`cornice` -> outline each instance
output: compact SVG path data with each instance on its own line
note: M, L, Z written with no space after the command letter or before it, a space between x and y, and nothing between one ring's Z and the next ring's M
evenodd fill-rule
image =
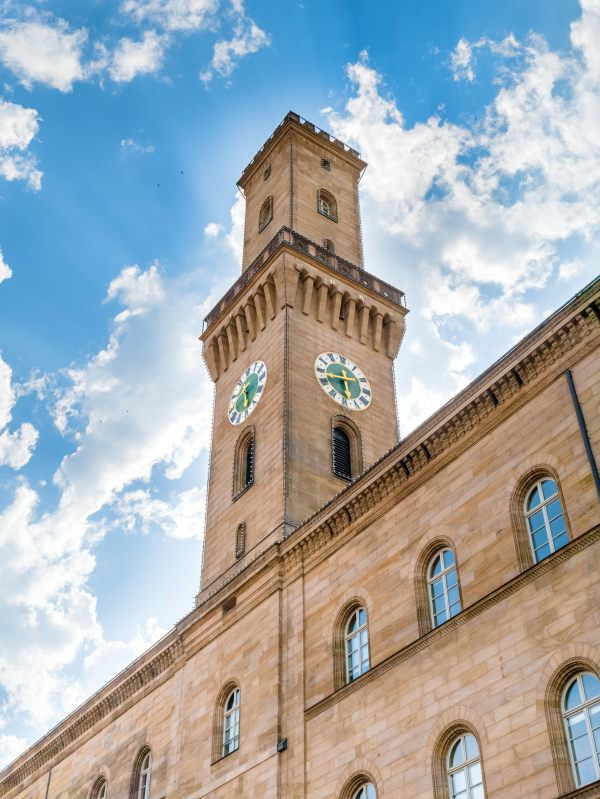
M566 304L459 394L328 502L294 531L281 546L286 569L292 569L375 509L384 505L387 497L397 502L401 493L411 491L421 482L431 476L432 469L441 467L540 391L561 372L597 345L600 338L599 279Z
M447 622L414 641L372 668L356 680L346 685L305 710L305 719L311 720L381 676L437 642L452 634L455 630L506 599L600 540L600 524L578 537L546 559L535 565L468 607Z
M46 735L0 773L0 796L4 796L16 787L20 786L45 765L61 755L101 721L129 703L132 698L137 698L150 687L154 688L159 682L182 664L184 659L184 649L182 637L172 632L152 648L160 650L149 660L147 652L109 682L106 686L68 716Z
M360 154L354 149L324 130L319 128L291 110L280 123L244 169L237 183L242 190L253 173L289 131L295 130L339 157L351 164L362 173L368 164L360 158Z

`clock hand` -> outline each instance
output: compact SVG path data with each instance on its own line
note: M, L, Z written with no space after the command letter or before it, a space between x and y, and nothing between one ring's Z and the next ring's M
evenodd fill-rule
M248 405L247 391L249 384L245 383L242 388L241 391L243 392L244 396L244 407L245 409Z
M345 370L343 370L344 376L335 373L327 372L325 374L326 377L331 377L346 381L349 381L356 382L356 378L345 375Z

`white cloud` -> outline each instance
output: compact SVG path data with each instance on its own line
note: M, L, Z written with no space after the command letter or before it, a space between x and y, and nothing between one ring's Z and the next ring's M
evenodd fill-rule
M231 227L229 232L226 236L226 240L231 250L234 254L241 266L243 251L243 245L245 214L245 200L241 193L238 193L230 210Z
M213 16L219 5L219 0L122 0L121 9L124 13L129 14L139 23L149 21L159 24L167 30L172 31L191 31L205 28L213 24Z
M5 261L3 257L2 251L0 248L0 284L5 280L10 279L12 275L12 271L8 264Z
M2 754L0 761L0 767L13 761L17 756L23 752L27 745L26 739L12 735L8 735L0 733L0 751Z
M135 155L140 156L152 154L155 150L154 144L137 141L131 137L121 139L120 146L123 151Z
M67 22L59 18L53 25L40 21L9 21L0 28L0 61L17 76L28 89L35 83L41 83L64 92L71 91L73 83L86 77L81 61L83 48L87 40L87 32L84 28L70 32Z
M29 462L35 448L38 438L38 432L30 423L26 422L20 425L16 430L11 432L8 428L12 418L12 412L17 399L15 388L12 384L12 370L0 355L0 466L7 466L15 470L20 469Z
M119 527L128 531L136 530L146 533L153 527L158 527L168 537L176 539L201 538L203 533L206 498L205 488L194 488L174 495L168 502L160 499L154 498L149 490L139 489L125 493L118 499L115 507L117 514L116 522Z
M129 38L122 38L114 51L109 69L110 76L116 82L129 82L139 75L156 73L162 66L165 51L168 41L165 36L160 36L152 31L146 31L140 41L135 41Z
M458 374L466 378L474 367L498 356L518 337L542 318L538 296L559 280L590 280L597 272L594 262L600 243L600 62L595 45L600 27L600 3L585 0L581 17L570 29L574 48L570 53L552 51L541 37L533 34L522 44L511 35L497 43L484 37L476 42L460 41L451 59L457 76L474 80L474 53L485 47L496 61L495 95L472 128L435 117L407 125L393 98L383 91L379 74L370 66L365 54L347 70L355 89L342 113L324 110L334 135L356 146L370 164L361 183L363 217L403 248L402 288L419 303L414 312L431 321L444 344L455 346L474 341L472 354ZM444 399L459 383L449 372L420 375L417 363L416 382L408 393L417 409L423 394ZM398 267L386 277L398 282Z
M208 238L218 238L223 231L223 225L219 223L211 222L205 226L204 231L204 235Z
M55 400L54 415L57 427L66 437L74 436L74 450L63 459L53 479L60 496L55 509L41 513L38 493L24 480L17 487L11 502L0 514L0 616L8 621L0 632L0 684L8 695L5 716L17 715L39 733L82 700L86 694L150 644L161 631L152 623L127 642L107 641L98 620L95 599L86 583L95 567L93 545L119 523L137 533L155 525L167 536L180 539L202 536L205 496L203 488L175 489L165 498L146 490L146 484L158 469L168 481L176 481L209 444L211 404L198 402L198 397L213 390L204 367L197 335L209 306L197 303L199 289L192 276L168 281L155 264L144 270L137 266L126 266L108 287L107 300L119 303L108 344L79 368L70 369ZM9 369L4 365L0 406L0 417L9 420L13 401ZM72 672L74 660L81 652L87 657L83 672Z
M520 46L513 34L509 34L506 38L498 42L485 36L474 42L461 38L451 56L450 63L455 81L465 80L472 83L475 78L475 51L485 48L489 49L492 53L508 58L517 55L520 51Z
M216 42L213 47L213 55L210 66L200 74L200 78L206 86L210 83L215 72L225 77L230 76L239 60L246 55L254 53L264 47L268 47L272 41L270 35L261 29L250 17L246 16L241 0L235 0L232 4L234 20L233 36L228 39L222 39Z
M24 151L28 148L39 129L39 120L37 110L6 101L0 98L0 175L7 180L25 180L32 189L39 190L41 186L42 172L38 169L34 157Z

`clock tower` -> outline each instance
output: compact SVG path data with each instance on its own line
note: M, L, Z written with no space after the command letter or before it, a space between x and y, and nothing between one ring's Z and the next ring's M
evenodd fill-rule
M274 543L286 537L399 441L392 366L403 335L406 310L403 293L363 269L358 183L366 165L356 151L290 112L243 172L238 184L246 199L246 208L242 274L206 318L202 339L205 360L215 387L214 415L201 598L208 595Z

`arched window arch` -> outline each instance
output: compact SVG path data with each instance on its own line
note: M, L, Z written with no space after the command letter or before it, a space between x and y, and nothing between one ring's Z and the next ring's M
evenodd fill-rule
M427 575L429 602L432 626L436 627L442 624L461 611L461 603L456 563L454 553L451 548L445 547L437 552L430 560Z
M340 794L340 799L377 799L377 792L375 782L372 776L364 771L353 775L345 784Z
M326 190L321 188L317 193L317 209L319 213L336 222L338 221L338 217L337 202L334 196Z
M266 227L273 217L273 198L270 194L264 201L259 211L258 230L259 233Z
M565 687L562 699L562 713L571 765L576 786L581 787L600 779L600 678L591 672L581 671L572 677Z
M485 795L479 747L475 735L466 731L453 740L448 750L447 761L448 792L450 799L484 799Z
M238 750L240 742L240 725L241 693L239 685L234 682L228 682L220 692L215 710L215 717L213 729L213 762L233 753Z
M360 432L355 423L343 416L335 416L332 421L332 468L333 474L343 480L350 481L362 472L362 449Z
M255 465L255 432L254 427L248 427L240 435L236 444L234 455L233 480L233 498L235 499L243 492L253 485L254 481Z
M510 511L518 563L520 569L525 570L567 544L571 537L569 522L558 474L551 466L545 464L537 466L521 478L512 493L510 503Z
M539 562L567 544L569 540L566 524L556 481L549 476L541 476L529 489L526 496L523 509L532 549L534 562Z
M138 753L134 766L131 795L132 799L150 799L152 760L151 751L147 746Z
M108 795L107 786L107 781L105 777L101 776L95 782L90 793L90 799L107 799Z

